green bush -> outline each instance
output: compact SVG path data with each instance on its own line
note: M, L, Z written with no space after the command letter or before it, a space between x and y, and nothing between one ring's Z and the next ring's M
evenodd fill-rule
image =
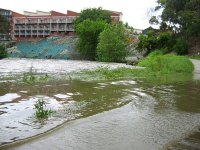
M177 52L177 54L182 55L183 55L188 53L188 46L185 40L181 38L178 38L176 41L176 43L173 48L173 50Z
M7 57L7 51L6 51L4 46L2 45L0 45L0 59Z
M99 61L112 62L120 62L124 61L125 57L127 56L128 52L126 48L127 42L123 26L121 25L123 24L116 24L106 28L100 35L99 38L99 42L97 46L97 58Z

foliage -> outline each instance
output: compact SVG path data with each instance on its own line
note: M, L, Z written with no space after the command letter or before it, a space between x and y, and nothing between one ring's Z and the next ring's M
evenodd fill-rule
M34 75L37 73L35 71L34 73L32 66L29 71L29 72L23 74L22 81L25 83L32 84L36 82L43 82L48 81L49 77L46 73L44 76L38 76Z
M108 26L107 27L100 35L99 38L99 42L97 46L97 58L99 61L112 62L122 62L125 58L126 57L128 52L126 48L127 44L127 38L125 34L125 30L123 26L124 25L120 23Z
M88 81L95 80L103 80L122 79L126 79L145 78L145 80L152 81L157 81L160 83L165 83L182 81L189 80L192 78L192 73L194 69L194 67L190 60L186 57L182 56L170 55L162 55L159 51L155 51L151 53L150 53L148 57L139 62L139 65L144 67L146 68L130 68L120 67L115 69L111 69L106 67L99 67L98 69L90 71L86 71L73 75L72 76L73 79L90 80Z
M147 35L143 35L142 33L139 37L139 41L140 41L137 46L138 49L141 50L147 50L148 52L149 53L154 50L157 49L158 42L157 37L157 33L156 33L152 30L151 30L147 32Z
M151 30L147 32L147 35L140 35L139 38L140 41L137 46L139 50L145 50L149 51L146 53L149 53L155 50L155 49L159 49L162 50L163 53L167 53L167 52L171 51L171 47L173 46L174 40L173 42L173 37L171 33L172 32L160 32L152 30Z
M106 22L101 20L93 21L89 19L87 19L80 23L78 24L76 30L77 34L79 38L78 42L77 47L79 51L82 56L83 57L90 60L95 60L96 56L96 46L97 48L99 34L103 31L107 24L105 23Z
M75 27L77 27L77 25L81 23L87 19L90 19L92 21L104 20L107 23L111 23L111 12L106 10L104 10L100 7L98 8L91 8L82 10L78 17L74 20Z
M149 72L153 72L161 74L181 73L192 73L194 69L194 67L192 63L188 58L184 56L168 55L150 55L150 56L143 60L139 62L138 66L142 66L147 68Z
M38 101L34 104L36 111L36 117L39 118L46 118L52 113L54 112L51 110L45 109L46 105L46 101L43 99L38 99Z
M166 28L171 29L176 33L179 32L182 36L186 37L191 36L196 36L196 37L200 36L200 29L199 31L200 25L200 1L198 0L157 0L158 5L155 9L156 11L160 9L163 9L161 16L161 25L165 25ZM155 16L151 17L154 18L155 18Z
M134 69L122 67L114 69L110 69L106 67L99 67L98 69L91 71L86 71L80 74L81 78L81 79L88 78L91 80L92 79L99 80L112 79L129 78L139 77L143 76L145 70L143 69Z
M9 21L3 16L0 14L0 32L1 34L5 34L9 33L10 25Z
M0 59L7 57L7 51L6 51L4 46L2 45L0 45Z
M188 50L187 52L188 48L188 46L186 42L183 38L178 38L177 40L176 38L176 43L173 48L173 51L174 49L177 53L178 54L180 55L187 54Z

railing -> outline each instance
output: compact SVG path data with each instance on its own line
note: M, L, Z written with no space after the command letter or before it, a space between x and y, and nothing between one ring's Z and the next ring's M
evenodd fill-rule
M26 20L26 23L29 24L35 24L39 22L36 20Z
M25 24L25 20L14 20L14 23L17 24Z
M51 28L51 31L57 31L57 28Z
M65 29L67 30L65 31L74 31L74 28L69 27Z

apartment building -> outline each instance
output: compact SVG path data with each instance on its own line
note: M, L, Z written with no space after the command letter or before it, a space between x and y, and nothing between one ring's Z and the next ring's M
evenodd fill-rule
M46 37L48 36L57 34L58 35L64 35L74 31L73 24L72 26L72 22L78 15L78 13L77 12L69 11L68 9L67 14L64 14L56 11L46 12L40 11L32 12L24 11L24 13L23 15L15 12L12 13L13 21L13 34L15 38L24 37Z
M12 32L13 38L29 38L40 37L57 36L64 35L73 34L75 31L73 27L73 21L79 14L79 13L72 11L68 10L66 14L54 11L46 12L42 11L30 12L26 11L25 10L23 14L20 14L16 12L12 12ZM112 11L112 13L111 17L114 22L121 21L122 19L122 13L120 12L116 12Z
M1 9L0 7L0 15L6 19L10 22L11 22L12 18L12 11L4 9ZM11 39L11 37L9 33L5 32L1 33L3 32L0 32L0 41L6 41ZM2 23L0 26L1 28Z

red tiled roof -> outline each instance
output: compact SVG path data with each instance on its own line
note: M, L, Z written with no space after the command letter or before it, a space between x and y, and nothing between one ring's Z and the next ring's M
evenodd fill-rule
M12 11L12 17L25 17L25 16L19 13Z
M61 12L51 11L51 16L66 16L66 14L60 13Z
M80 14L78 13L73 11L67 10L67 16L78 16Z

